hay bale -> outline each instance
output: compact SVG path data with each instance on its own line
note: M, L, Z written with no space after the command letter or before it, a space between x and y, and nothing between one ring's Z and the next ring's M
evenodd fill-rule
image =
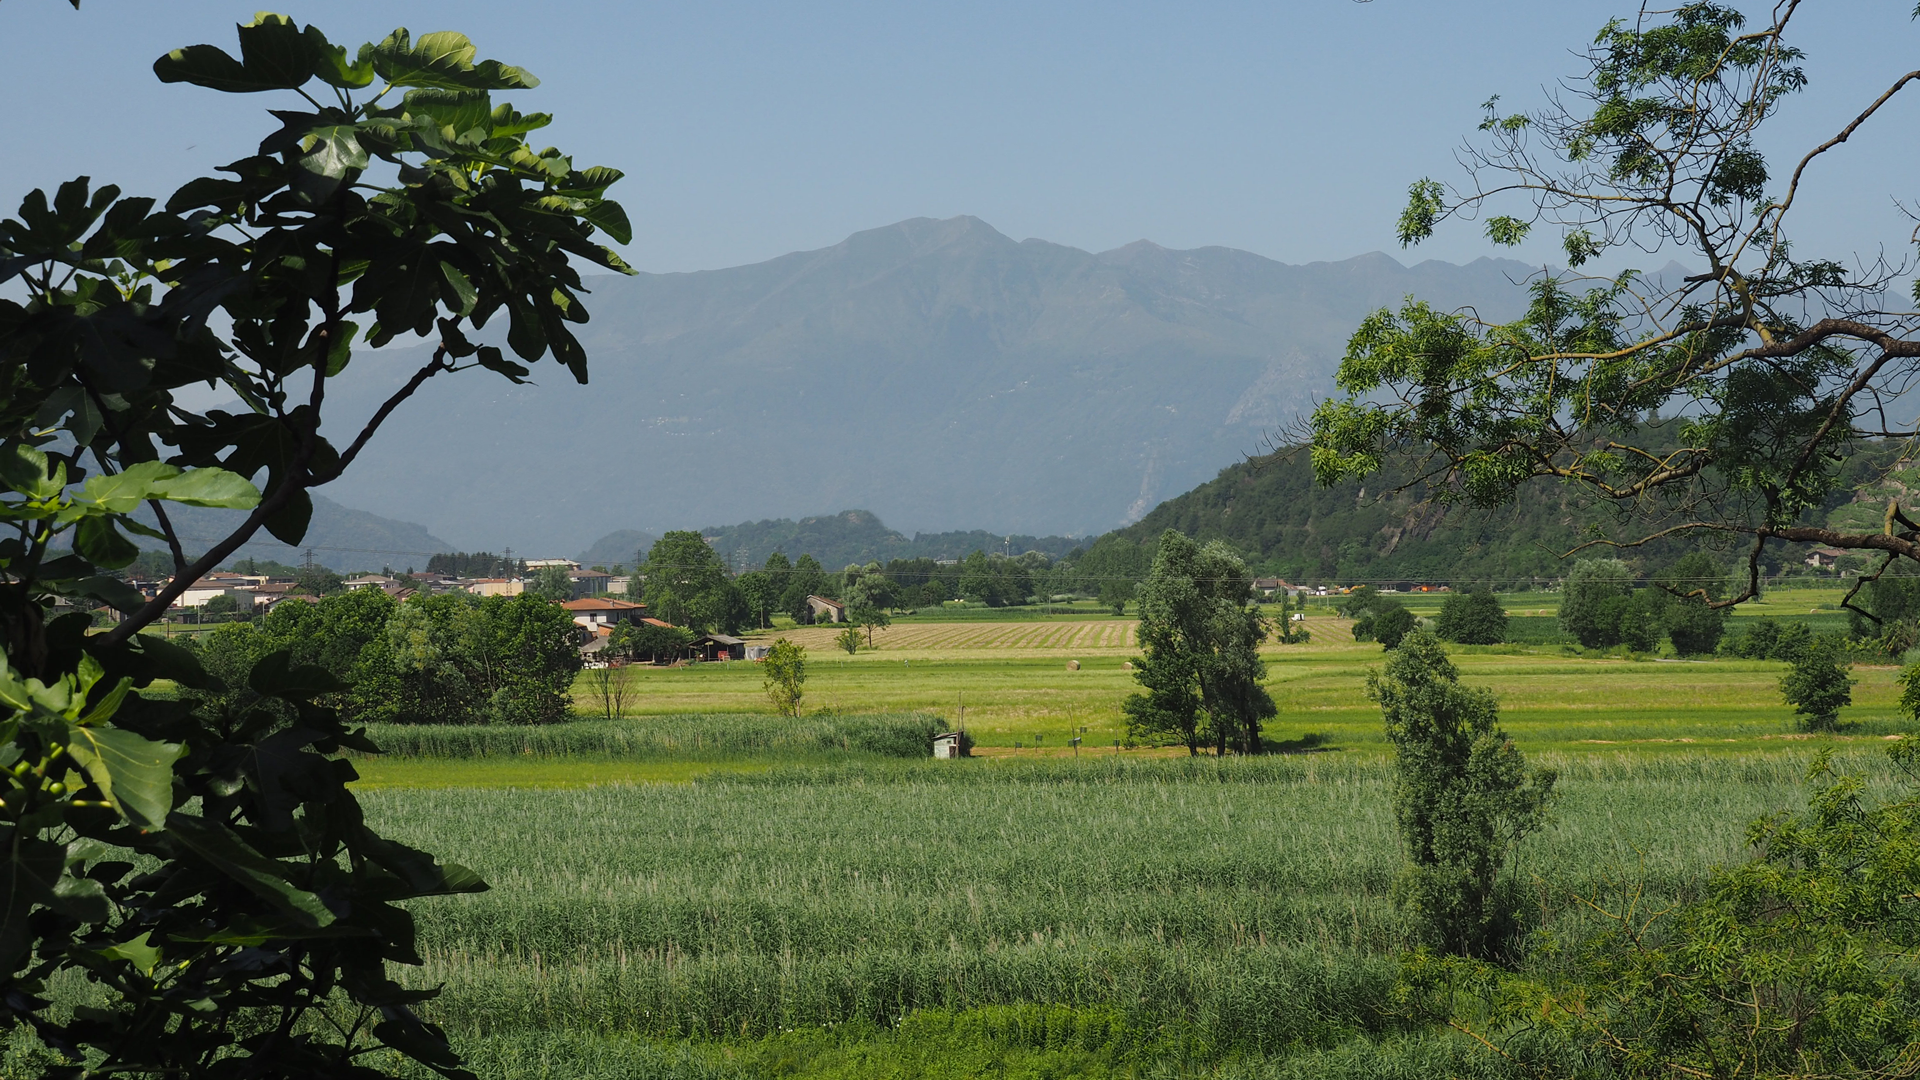
M1134 670L1133 666L1130 661L1123 661L1122 667L1123 671L1127 671L1130 672Z
M1080 664L1078 660L1069 660L1067 663L1068 670L1072 671L1076 671L1080 669Z

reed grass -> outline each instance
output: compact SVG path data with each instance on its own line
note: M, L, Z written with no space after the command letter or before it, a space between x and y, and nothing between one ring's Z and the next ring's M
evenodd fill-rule
M940 1075L938 1041L914 1024L972 1025L1003 1010L1058 1007L1152 1035L1136 1045L1053 1046L1042 1036L1006 1035L970 1067L1038 1069L1033 1075L1136 1075L1141 1069L1240 1076L1493 1075L1445 1037L1398 1030L1381 1007L1409 933L1390 896L1399 858L1389 816L1385 762L1346 754L1286 758L914 761L870 757L671 785L604 786L569 790L376 790L363 795L374 824L479 869L493 885L489 893L415 903L427 966L404 977L446 989L429 1012L486 1061L485 1076L572 1075L628 1075L597 1070L616 1060L633 1075ZM1748 820L1802 804L1807 752L1651 757L1544 755L1564 772L1553 824L1517 853L1513 870L1533 896L1538 927L1574 935L1594 924L1583 898L1605 900L1630 883L1652 904L1696 896L1709 866L1741 858ZM1888 783L1888 768L1862 746L1845 761Z

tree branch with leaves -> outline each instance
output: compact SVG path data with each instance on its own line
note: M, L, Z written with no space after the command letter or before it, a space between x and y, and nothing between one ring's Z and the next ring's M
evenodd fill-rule
M627 269L593 234L630 239L624 211L603 195L620 174L526 142L549 119L492 98L538 85L525 70L483 59L460 33L394 34L349 53L316 28L266 13L238 29L239 55L197 44L159 58L157 76L224 92L277 94L276 125L253 153L156 200L80 178L28 196L0 235L0 527L0 1025L31 1030L65 1070L200 1076L215 1068L261 1077L381 1075L370 1054L390 1048L445 1076L467 1076L442 1034L413 1011L428 993L401 986L387 965L420 963L406 899L486 888L476 874L380 836L364 822L341 751L378 749L326 704L347 687L279 650L253 663L240 687L217 681L188 652L144 632L196 580L261 530L294 545L306 534L314 489L334 480L428 380L478 367L520 383L531 369L468 335L499 321L519 362L553 358L584 383L587 358L571 328L587 319L576 260ZM353 374L354 351L409 337L433 347L428 360L340 450L322 429L328 386ZM190 564L171 526L166 503L247 510L243 523ZM164 541L174 559L173 581L149 599L115 576L140 554L128 533ZM54 979L89 982L99 1007L75 1013L53 1008L46 991ZM189 410L177 395L198 383L224 387L242 403L238 412ZM123 613L113 630L89 633L97 604ZM143 693L163 680L203 700ZM143 504L154 509L157 530L131 516Z
M1801 256L1794 247L1794 215L1837 150L1873 127L1883 108L1920 78L1920 71L1899 74L1832 137L1804 151L1782 183L1759 145L1783 101L1806 86L1805 56L1788 39L1799 0L1787 0L1756 28L1723 3L1692 3L1607 23L1587 52L1587 70L1534 111L1503 115L1491 100L1478 138L1462 150L1463 182L1417 181L1398 227L1403 245L1419 244L1448 222L1478 220L1495 245L1516 245L1543 228L1557 230L1569 268L1534 278L1525 316L1501 325L1416 302L1369 316L1352 338L1336 379L1344 395L1321 403L1309 422L1314 468L1322 482L1372 475L1391 457L1423 460L1417 482L1439 501L1492 507L1510 501L1521 484L1553 480L1615 507L1643 534L1705 533L1749 540L1747 581L1712 605L1734 605L1757 594L1762 553L1769 542L1811 542L1920 560L1920 532L1895 504L1882 534L1829 529L1808 518L1841 484L1840 462L1863 438L1910 439L1920 430L1889 418L1888 409L1920 377L1920 313L1887 302L1906 265ZM1677 281L1627 271L1610 278L1581 277L1578 270L1604 255L1669 252L1700 267Z

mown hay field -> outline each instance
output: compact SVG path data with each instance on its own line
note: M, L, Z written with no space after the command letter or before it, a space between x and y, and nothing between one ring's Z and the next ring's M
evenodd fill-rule
M1071 753L1070 738L1083 737L1082 752L1125 738L1119 704L1138 687L1124 665L1139 655L1133 621L1064 618L1054 621L923 623L885 628L851 657L831 643L838 627L812 627L762 635L759 641L785 637L807 646L809 671L802 711L865 713L910 711L932 714L965 725L983 747L1028 753ZM1704 747L1758 752L1797 732L1777 689L1785 664L1734 660L1683 661L1571 655L1555 644L1457 648L1454 658L1469 680L1498 694L1507 726L1525 748ZM1366 673L1382 661L1379 645L1353 642L1349 622L1317 608L1304 623L1313 633L1308 645L1267 645L1268 687L1280 709L1269 730L1279 742L1384 754L1376 713L1365 694ZM636 720L675 715L765 712L758 665L735 662L666 668L632 667L619 670L624 689L619 712ZM1880 737L1902 729L1893 716L1898 694L1891 665L1855 670L1854 706L1841 714L1851 737ZM582 715L606 714L609 704L590 675L575 684L576 706ZM1795 596L1793 608L1816 607Z

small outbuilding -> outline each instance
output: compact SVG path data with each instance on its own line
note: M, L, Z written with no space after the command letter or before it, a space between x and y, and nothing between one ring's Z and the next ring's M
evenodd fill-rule
M936 735L933 741L933 757L937 759L952 759L970 756L971 740L966 737L964 733L955 731Z
M701 654L707 661L738 660L746 659L746 644L744 640L727 635L714 633L701 636L692 643L692 648Z

